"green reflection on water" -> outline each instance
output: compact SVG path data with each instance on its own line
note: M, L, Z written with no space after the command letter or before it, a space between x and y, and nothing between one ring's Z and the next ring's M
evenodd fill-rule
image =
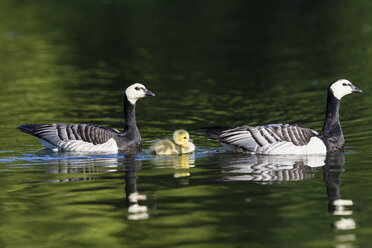
M284 1L273 3L258 1L70 1L64 2L34 0L30 1L1 1L0 6L1 21L0 26L0 108L0 247L7 247L119 247L274 247L335 247L339 244L365 248L370 244L371 224L371 197L364 193L370 186L371 97L369 92L371 65L371 3L363 1ZM296 123L321 130L325 106L325 89L332 80L340 77L348 78L366 92L361 96L351 96L342 100L341 121L346 139L345 172L333 175L342 181L338 188L343 199L353 199L354 205L345 207L353 212L350 216L339 217L327 211L328 199L323 168L313 169L296 164L292 169L279 167L284 162L272 161L275 170L269 170L249 155L224 154L217 143L206 139L198 132L200 128L212 125L251 125L282 122ZM158 158L146 155L91 158L79 155L75 158L42 152L38 140L15 130L19 124L63 122L70 123L92 122L122 130L122 93L131 82L140 82L156 93L156 97L138 102L136 119L147 149L155 139L171 135L174 129L183 128L189 130L198 150L194 157ZM146 201L139 201L139 205L149 207L146 213L129 214L126 186L148 197ZM343 217L356 221L356 227L347 231L333 227Z

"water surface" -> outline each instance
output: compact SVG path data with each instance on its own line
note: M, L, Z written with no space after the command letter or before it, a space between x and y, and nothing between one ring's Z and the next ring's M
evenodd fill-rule
M0 108L0 247L370 247L372 231L371 162L371 85L372 4L365 1L283 1L276 3L257 1L97 1L66 1L62 3L33 0L29 1L1 1L0 6L2 21L0 27ZM347 78L364 91L362 95L347 96L341 102L341 121L346 141L345 153L322 156L269 156L226 153L217 142L206 139L199 131L202 127L217 125L253 125L271 123L296 123L320 131L323 123L327 86L336 78ZM143 140L143 152L136 154L94 154L54 153L44 149L36 139L15 129L23 123L95 123L122 130L124 125L122 112L123 90L133 82L142 82L157 97L142 99L137 103L137 121ZM197 147L195 153L190 155L160 157L147 154L149 146L157 139L169 136L178 128L188 129Z

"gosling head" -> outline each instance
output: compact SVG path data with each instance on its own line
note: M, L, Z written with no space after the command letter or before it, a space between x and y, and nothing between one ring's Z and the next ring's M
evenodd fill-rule
M155 96L155 94L148 90L147 90L145 86L139 83L135 83L128 87L125 91L126 96L129 102L133 104L134 105L138 99L148 96Z
M186 130L182 130L182 129L180 130L176 130L173 135L173 139L176 144L182 146L188 144L190 140L189 134Z
M339 100L346 95L353 93L362 93L362 90L353 85L351 82L345 79L340 79L338 80L337 80L330 85L329 89L338 100Z

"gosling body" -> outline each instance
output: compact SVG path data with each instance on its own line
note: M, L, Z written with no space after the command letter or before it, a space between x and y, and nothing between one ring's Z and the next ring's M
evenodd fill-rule
M150 149L151 154L164 155L174 155L179 154L190 153L194 152L195 148L195 146L190 140L188 132L184 130L176 130L173 135L173 140L169 139L165 139L157 141Z

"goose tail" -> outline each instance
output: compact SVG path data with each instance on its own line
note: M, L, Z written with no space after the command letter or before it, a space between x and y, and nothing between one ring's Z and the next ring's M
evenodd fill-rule
M202 130L200 131L204 132L204 133L207 138L214 139L218 139L222 132L226 130L231 129L230 127L216 126L212 127L208 127L202 128Z
M25 133L33 135L35 135L35 133L41 125L39 124L24 124L20 126L19 125L18 129Z

